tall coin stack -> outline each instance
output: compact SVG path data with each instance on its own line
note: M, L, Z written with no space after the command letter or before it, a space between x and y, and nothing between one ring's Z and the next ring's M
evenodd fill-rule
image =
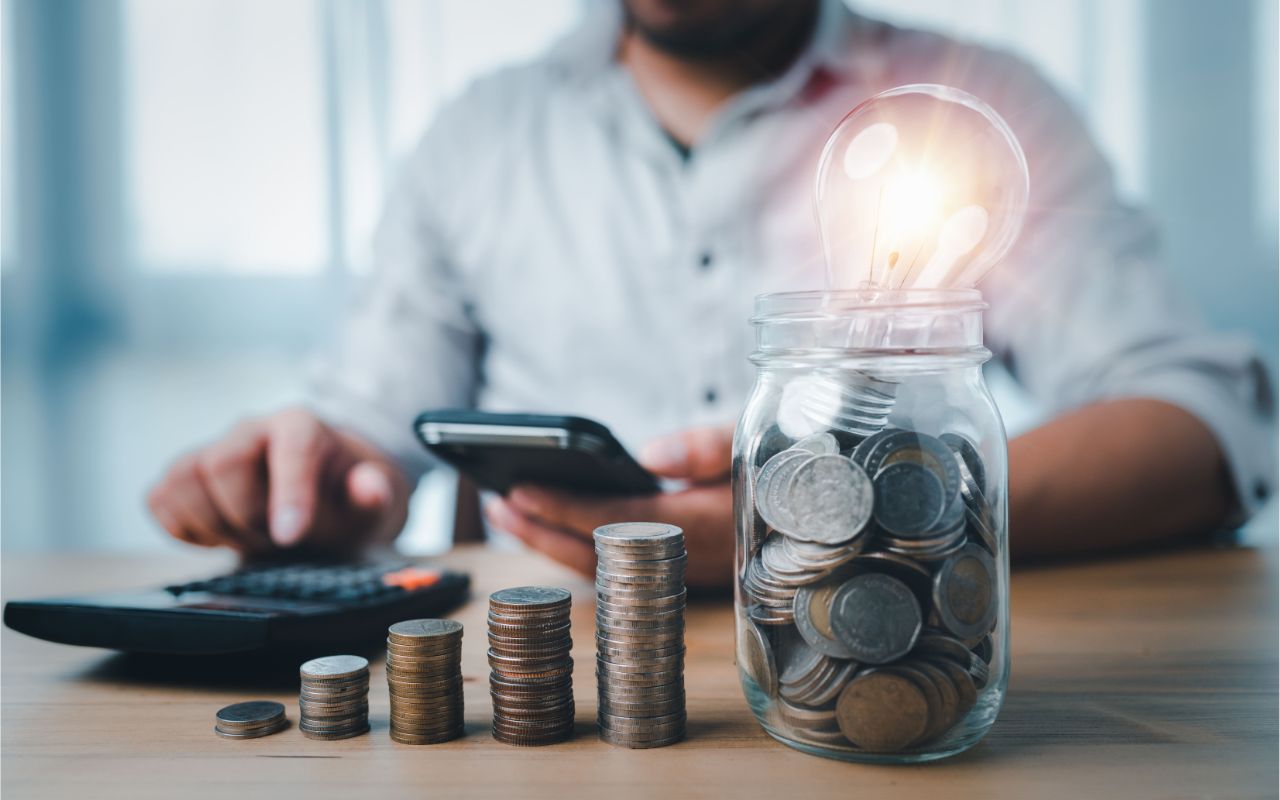
M388 629L386 671L390 702L390 738L404 744L433 744L449 741L463 735L464 707L460 664L463 626L454 620L419 619L398 622Z
M575 708L572 689L572 669L570 623L571 594L564 589L532 586L506 589L491 594L488 621L490 680L493 708L493 737L506 744L528 746L551 744L565 740L572 734Z
M300 670L301 683L299 728L310 739L346 739L369 731L367 698L369 682L368 661L362 657L350 655L339 655L313 659L302 664Z
M683 673L686 549L681 528L659 523L634 522L606 525L594 530L597 557L597 637L598 727L603 741L630 748L653 748L675 743L685 736L686 716Z

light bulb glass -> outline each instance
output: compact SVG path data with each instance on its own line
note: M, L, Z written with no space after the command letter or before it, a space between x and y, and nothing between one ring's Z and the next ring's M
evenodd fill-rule
M828 140L819 165L815 194L830 289L968 288L974 286L1010 250L1025 216L1029 187L1028 171L1022 149L1004 120L988 105L971 94L952 87L920 83L892 89L864 101L842 120Z

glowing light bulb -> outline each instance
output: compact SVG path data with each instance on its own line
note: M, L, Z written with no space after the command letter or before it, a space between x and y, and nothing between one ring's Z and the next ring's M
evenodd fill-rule
M1028 170L1021 147L1003 119L978 97L948 86L920 84L895 88L868 99L844 118L828 139L819 165L815 195L827 266L828 284L831 289L967 288L975 285L1008 252L1021 228L1029 190Z

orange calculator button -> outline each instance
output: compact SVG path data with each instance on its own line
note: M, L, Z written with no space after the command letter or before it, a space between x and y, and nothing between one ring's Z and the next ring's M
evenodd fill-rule
M383 575L382 580L385 585L399 587L411 591L431 586L440 580L441 574L435 570L417 567L408 567L403 569Z

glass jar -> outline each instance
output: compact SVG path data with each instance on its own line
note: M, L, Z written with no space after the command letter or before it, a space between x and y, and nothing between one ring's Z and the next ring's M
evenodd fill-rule
M1008 681L1007 444L1004 427L981 372L991 353L982 344L983 299L975 289L777 293L758 297L755 311L757 380L736 432L732 459L737 540L735 602L738 671L749 706L768 734L804 752L851 761L920 762L953 755L975 744L992 726L1001 706Z

